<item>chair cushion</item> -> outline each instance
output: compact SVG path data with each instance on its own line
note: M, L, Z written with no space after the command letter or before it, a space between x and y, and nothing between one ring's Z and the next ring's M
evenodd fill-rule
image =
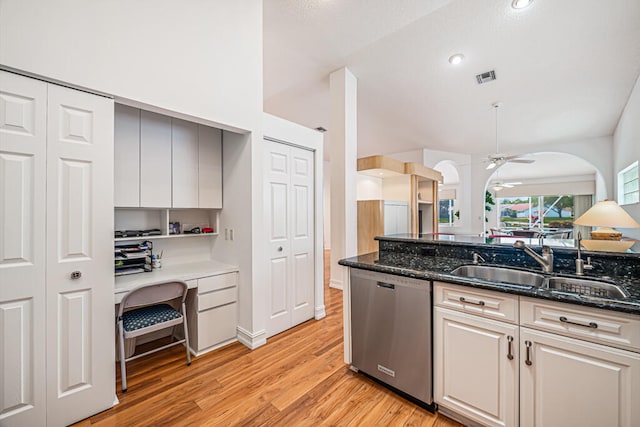
M149 306L136 309L123 313L123 326L125 331L129 332L151 326L161 323L180 318L183 315L167 304L161 304L159 305Z

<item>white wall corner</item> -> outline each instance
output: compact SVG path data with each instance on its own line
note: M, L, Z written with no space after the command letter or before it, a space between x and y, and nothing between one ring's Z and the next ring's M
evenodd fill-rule
M237 337L238 341L250 349L253 350L261 346L266 344L266 333L265 329L254 332L251 332L237 325Z

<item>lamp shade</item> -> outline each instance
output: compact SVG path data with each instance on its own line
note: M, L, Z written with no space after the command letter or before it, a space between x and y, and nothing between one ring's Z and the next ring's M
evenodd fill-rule
M577 225L603 227L636 228L640 228L640 224L634 220L631 216L614 201L604 200L595 204L573 223Z

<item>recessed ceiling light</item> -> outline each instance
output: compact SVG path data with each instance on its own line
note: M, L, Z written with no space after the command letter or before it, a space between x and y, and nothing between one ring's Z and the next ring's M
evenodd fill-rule
M457 54L455 54L450 57L449 56L449 61L452 65L456 65L460 64L463 60L464 59L464 55L459 53Z
M522 9L527 7L531 4L533 0L513 0L512 5L513 8L516 9Z

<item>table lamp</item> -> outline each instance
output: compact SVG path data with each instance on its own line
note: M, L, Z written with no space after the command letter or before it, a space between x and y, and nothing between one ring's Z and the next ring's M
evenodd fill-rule
M604 200L595 204L574 222L575 225L590 226L599 227L590 233L593 240L583 240L583 246L587 249L594 250L617 251L625 251L631 247L636 242L632 241L621 241L622 233L612 227L629 228L639 228L640 224L636 221L614 201Z

